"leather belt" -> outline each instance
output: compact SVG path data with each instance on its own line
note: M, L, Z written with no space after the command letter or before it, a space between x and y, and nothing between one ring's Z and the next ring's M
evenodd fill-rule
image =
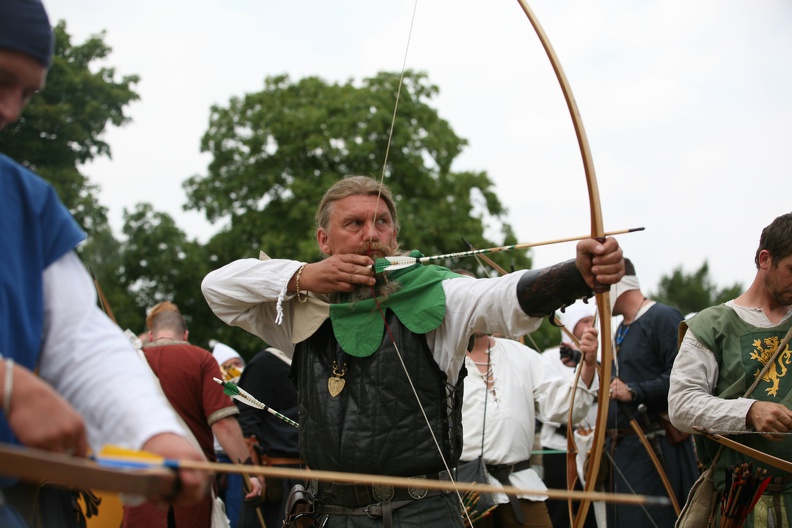
M336 506L351 509L361 509L361 513L347 513L343 515L367 515L364 507L385 502L413 501L440 494L444 492L437 490L429 490L420 486L423 479L436 480L450 480L446 472L442 472L414 477L416 481L414 487L408 488L395 488L391 486L383 485L352 484L333 482L317 482L316 501L324 506Z
M347 507L321 504L317 504L316 509L316 513L320 514L337 515L366 516L373 518L383 518L385 511L385 507L381 504L378 503L360 507ZM414 499L400 501L390 502L390 510L395 510L412 502Z
M499 480L503 480L497 476L506 474L506 479L512 473L522 471L531 467L530 459L529 459L513 464L486 464L487 470Z
M560 436L567 437L568 427L566 424L562 424L558 426L557 426L555 430L555 434L562 435Z
M630 436L636 435L636 432L631 428L619 428L617 429L606 429L606 435L613 440L618 440ZM652 423L652 430L648 432L644 431L644 433L647 438L651 438L656 435L665 435L665 431L660 423Z
M792 475L782 475L784 476L773 477L767 486L765 492L767 493L774 492L783 492L786 485L792 482Z

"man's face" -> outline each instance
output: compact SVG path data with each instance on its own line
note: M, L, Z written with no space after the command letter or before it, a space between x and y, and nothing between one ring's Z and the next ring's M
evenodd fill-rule
M590 328L594 321L594 316L587 316L579 320L572 331L573 335L579 340L581 339L586 329Z
M33 94L43 88L45 82L46 70L43 66L29 56L15 51L0 49L0 130L15 122Z
M788 306L792 305L792 255L786 257L778 261L774 261L769 254L765 255L765 250L760 255L760 268L765 271L763 283L769 297L776 303L781 306Z
M223 369L235 368L241 370L244 366L244 362L239 358L235 357L228 360L222 364Z
M327 229L320 228L317 234L317 241L322 252L327 255L342 254L361 254L376 258L392 255L397 246L397 231L387 205L375 195L352 195L339 200L333 204Z

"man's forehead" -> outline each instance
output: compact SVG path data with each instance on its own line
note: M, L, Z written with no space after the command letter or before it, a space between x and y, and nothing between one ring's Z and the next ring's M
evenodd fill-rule
M392 215L385 201L376 195L352 195L341 199L336 202L333 212L338 217L372 217L376 211L377 218L381 218L386 217L391 219Z

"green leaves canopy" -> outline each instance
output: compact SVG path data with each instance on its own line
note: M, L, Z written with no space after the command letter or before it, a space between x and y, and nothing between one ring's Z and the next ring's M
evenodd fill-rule
M0 134L3 151L52 183L61 198L81 225L90 233L107 227L106 209L96 201L97 187L78 171L78 166L100 156L110 156L110 147L101 137L109 124L121 126L130 120L123 112L129 103L140 98L132 88L139 80L137 76L125 76L117 80L114 68L104 67L95 68L95 63L107 57L111 50L103 41L103 34L91 37L81 45L73 45L67 32L65 22L61 21L54 27L55 41L54 61L48 73L45 88L33 97L17 123L7 127Z
M398 74L382 73L357 83L330 84L313 76L293 83L287 75L267 78L263 91L232 99L227 107L212 107L209 127L202 141L202 150L213 155L207 175L191 177L185 184L189 208L203 210L210 221L228 218L231 225L209 243L220 264L244 256L257 256L260 249L274 257L316 261L319 257L313 222L315 209L326 189L345 175L360 174L381 178L399 81ZM437 87L428 83L425 73L405 72L383 180L394 192L402 228L400 235L403 249L416 248L427 254L465 250L460 237L482 246L497 244L483 237L487 221L498 222L505 239L496 243L514 243L510 226L503 224L504 210L493 189L491 180L484 172L452 172L452 163L467 144L428 103L439 92ZM459 262L461 266L474 267L475 261ZM527 264L523 256L519 266Z

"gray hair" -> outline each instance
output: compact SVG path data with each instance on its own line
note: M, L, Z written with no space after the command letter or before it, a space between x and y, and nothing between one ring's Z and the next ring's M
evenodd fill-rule
M335 202L349 196L360 195L369 195L378 196L388 208L395 228L398 233L399 227L396 211L392 194L387 186L368 176L355 175L344 177L327 190L318 207L315 217L315 230L328 229L331 214Z

